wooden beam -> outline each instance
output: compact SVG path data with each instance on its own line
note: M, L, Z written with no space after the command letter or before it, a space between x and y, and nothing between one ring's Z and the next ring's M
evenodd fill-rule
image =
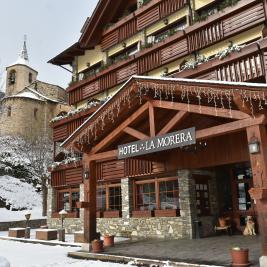
M223 124L218 126L211 127L206 129L196 131L196 139L205 139L220 136L231 133L241 131L239 130L245 129L250 126L262 124L266 123L266 119L265 115L261 115L256 118L255 119L251 118L232 122Z
M250 158L253 177L253 188L249 192L253 191L262 192L267 189L267 134L265 125L255 125L247 128L247 134L248 144L252 139L256 139L259 143L259 152L254 154L250 154ZM257 213L257 218L261 240L262 252L263 256L267 256L267 229L266 225L267 217L267 200L266 196L262 195L261 197L255 201Z
M249 115L251 115L251 109L248 103L247 102L243 102L242 98L241 98L240 94L234 93L233 100L236 105L240 111L245 113Z
M90 154L94 154L96 153L111 143L113 139L114 139L131 123L148 109L149 103L148 105L148 102L144 104L136 111L130 116L114 130L108 135L99 143L93 148Z
M159 131L158 135L162 135L166 134L179 122L187 116L189 115L189 113L184 111L181 111L177 112L175 116Z
M152 103L154 107L167 109L178 110L188 112L195 113L212 116L228 118L237 119L245 119L250 118L250 116L240 111L235 110L231 110L231 114L230 115L229 109L217 108L216 107L217 113L215 111L215 107L201 106L201 113L200 110L200 106L192 104L188 105L188 104L173 102L167 101L153 100Z
M116 150L112 150L110 151L94 154L88 154L88 156L90 160L90 161L95 160L95 161L104 159L105 160L110 160L117 159L118 155L118 151Z
M147 135L143 133L128 126L129 127L126 127L123 131L128 134L140 140L148 139L151 138Z
M151 137L155 137L156 136L155 125L155 119L154 108L152 104L150 103L152 102L148 102L149 104L149 119L150 131L150 135Z

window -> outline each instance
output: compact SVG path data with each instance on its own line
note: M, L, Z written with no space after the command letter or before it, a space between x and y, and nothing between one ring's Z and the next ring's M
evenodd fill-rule
M127 58L137 53L138 51L138 45L137 43L135 44L124 49L124 50L117 54L111 56L110 58L110 62L113 64L118 62L122 60L129 59Z
M121 190L121 185L119 184L103 184L105 185L98 186L97 189L97 210L99 211L112 210L116 210L120 211L122 207Z
M160 179L157 179L145 181L135 181L135 210L158 210L175 209L175 210L179 209L179 187L177 178L164 178Z
M9 105L7 108L7 116L10 117L11 117L11 113L12 109Z
M33 80L33 76L32 73L29 73L28 82L31 84Z
M137 197L136 195L137 201L137 209L140 210L154 210L156 207L156 200L155 183L145 183L147 184L143 184L137 185Z
M36 108L34 108L34 118L37 119L37 117L38 109Z
M66 189L57 191L57 212L59 212L63 209L65 210L69 213L75 213L76 217L78 217L79 210L76 206L76 203L79 202L80 196L79 188L69 188L71 189Z
M9 85L15 84L16 82L16 71L15 70L11 70L9 74Z

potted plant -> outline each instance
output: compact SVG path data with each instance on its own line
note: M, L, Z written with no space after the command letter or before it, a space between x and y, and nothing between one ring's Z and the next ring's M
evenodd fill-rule
M103 245L103 241L98 239L96 239L91 242L92 248L92 252L95 253L100 253L104 251Z
M104 236L104 247L113 247L114 245L114 237L116 236L112 235L106 234Z
M234 247L231 249L232 265L234 267L241 267L241 266L245 267L250 265L249 260L249 249L245 249L238 247Z

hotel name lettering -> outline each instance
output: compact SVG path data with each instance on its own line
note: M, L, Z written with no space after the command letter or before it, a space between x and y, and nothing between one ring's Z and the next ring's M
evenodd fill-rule
M183 130L152 138L147 140L143 140L122 145L118 146L118 159L122 159L152 153L171 149L191 145L196 143L196 139L195 128L189 128Z

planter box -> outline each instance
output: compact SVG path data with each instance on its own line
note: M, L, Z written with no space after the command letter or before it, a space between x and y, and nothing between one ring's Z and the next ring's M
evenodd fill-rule
M99 218L103 218L103 211L97 211L96 213L96 217Z
M175 217L180 216L180 210L176 209L166 209L164 210L155 210L154 213L155 213L155 217Z
M37 230L36 233L36 239L43 240L56 240L57 238L57 230L55 229L40 229L42 230Z
M132 217L137 217L135 218L144 217L153 217L154 215L154 211L148 210L140 211L142 210L135 210L137 211L132 211Z
M252 199L257 200L263 200L267 199L267 188L251 188L249 191L249 193Z
M25 236L25 230L27 229L23 228L9 228L8 236L10 237L17 238L24 238Z
M117 218L121 217L121 212L119 211L104 211L103 213L103 217L106 218Z

